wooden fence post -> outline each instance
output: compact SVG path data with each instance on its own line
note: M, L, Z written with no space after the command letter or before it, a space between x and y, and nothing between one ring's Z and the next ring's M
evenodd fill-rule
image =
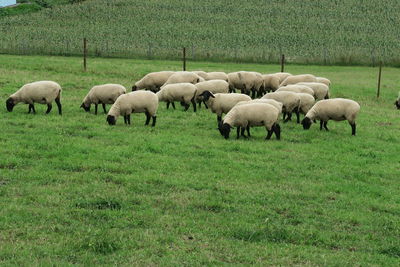
M284 72L285 56L283 53L281 56L281 63L280 61L281 65L281 72Z
M186 49L187 48L183 47L183 71L186 71Z
M382 66L382 61L380 61L379 67L378 82L377 97L378 99L380 95L381 80Z
M84 70L86 73L87 69L87 40L88 39L84 38L83 43L83 58L84 56L83 61Z

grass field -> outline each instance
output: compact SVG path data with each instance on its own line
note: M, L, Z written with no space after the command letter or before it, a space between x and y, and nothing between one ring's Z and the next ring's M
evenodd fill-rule
M379 2L367 0L360 4L358 0L336 1L325 0L315 1L300 1L295 0L277 1L250 0L246 1L201 1L189 0L185 1L173 0L164 1L154 0L91 0L76 4L65 4L65 0L41 0L37 3L47 3L53 8L43 8L38 12L13 16L4 16L0 18L0 53L25 54L77 55L82 53L82 41L85 36L89 41L89 53L95 56L166 59L179 59L183 45L188 48L188 56L197 60L231 61L244 62L277 63L281 53L285 54L288 61L299 63L376 65L379 59L393 66L400 65L398 36L400 35L400 28L395 26L400 23L400 6L396 0L384 0Z
M287 65L287 71L294 73L311 73L332 79L332 97L346 97L354 99L361 104L357 136L352 138L350 126L345 122L329 122L330 132L321 132L315 124L308 132L293 122L282 125L282 140L264 141L265 129L254 128L251 140L223 139L216 129L216 116L203 108L198 112L166 109L164 104L160 105L156 128L144 127L144 114L133 115L133 125L125 126L121 117L114 128L106 125L105 116L86 113L78 107L90 86L107 82L120 83L127 87L147 72L170 69L179 71L181 62L113 59L89 59L89 72L82 73L81 58L67 57L11 56L1 55L0 60L0 97L3 104L0 117L0 265L32 265L160 265L164 266L229 264L343 266L398 266L400 261L399 136L400 125L399 112L393 108L400 78L398 69L384 67L381 98L375 99L377 69L364 67L330 67ZM24 83L44 79L57 81L62 85L64 114L60 117L55 110L44 116L45 106L36 105L37 115L27 114L27 105L17 105L11 114L6 111L4 101ZM188 62L188 69L221 70L228 72L236 70L253 70L265 73L279 71L278 65L197 63Z

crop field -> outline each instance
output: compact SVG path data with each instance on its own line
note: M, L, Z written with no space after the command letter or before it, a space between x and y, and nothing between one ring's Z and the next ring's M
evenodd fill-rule
M170 0L166 1L152 0L90 0L74 4L64 4L68 1L43 0L38 3L48 2L51 8L42 8L39 12L10 16L0 16L0 53L22 54L77 55L82 53L82 40L85 36L89 41L89 53L97 56L160 59L179 59L183 45L188 48L188 55L192 60L274 63L279 61L280 54L284 53L288 61L294 63L375 65L382 59L386 65L398 66L400 62L400 43L398 42L400 18L400 7L397 0L384 0L379 2L368 0L360 2L356 0L340 1L323 0L319 1L299 1L295 0L277 1L250 0L246 1L189 1Z
M120 117L115 127L107 125L104 114L86 113L79 107L84 96L93 85L104 83L120 83L127 87L148 72L163 70L179 70L182 63L175 61L112 59L89 59L89 72L83 73L81 59L73 57L20 56L2 55L0 59L0 97L3 104L0 117L0 265L20 265L158 265L165 266L231 264L331 266L398 266L400 259L400 225L399 134L400 126L399 111L394 108L400 78L398 69L384 67L381 97L375 98L377 69L366 67L311 66L288 65L286 70L292 73L310 73L331 78L331 96L353 98L361 104L357 136L351 136L351 129L347 122L329 122L330 132L320 131L316 124L307 131L294 122L282 123L282 139L265 141L265 128L253 128L250 140L232 138L225 140L216 129L216 115L203 108L196 113L190 109L185 113L181 107L167 110L164 103L160 104L156 128L144 126L144 114L134 114L131 126L125 126ZM55 80L63 86L63 115L59 116L55 109L45 116L45 106L36 104L37 115L27 114L28 105L18 104L10 114L6 111L4 101L23 84L38 80ZM279 65L188 62L189 70L223 71L252 70L267 73L279 71Z

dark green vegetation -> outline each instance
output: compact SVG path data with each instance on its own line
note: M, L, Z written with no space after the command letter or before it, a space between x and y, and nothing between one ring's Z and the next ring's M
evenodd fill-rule
M81 73L81 58L0 56L0 97L2 105L0 119L0 265L63 265L70 264L161 265L174 266L224 263L274 265L367 266L398 266L400 258L399 142L400 118L393 105L400 80L397 69L384 68L382 98L375 99L376 69L363 67L288 66L287 70L293 73L312 73L332 79L332 96L353 98L361 104L357 136L352 138L350 126L345 122L329 122L330 132L320 132L316 124L307 132L295 123L282 124L282 140L263 141L266 134L263 128L254 128L251 140L222 139L216 128L216 116L203 108L196 115L192 111L166 110L164 102L159 107L157 127L144 127L145 118L143 114L133 116L133 125L127 128L120 117L115 127L107 126L104 114L96 116L79 109L82 99L92 85L109 82L120 83L129 88L132 82L148 72L168 69L180 70L180 62L109 59L90 59L88 73ZM63 86L63 115L59 116L55 109L46 117L44 105L36 105L37 115L27 114L28 105L17 105L12 113L6 112L4 101L24 83L44 79L55 80ZM279 70L277 65L202 63L189 63L189 69L218 70L253 70L267 73Z
M379 2L368 0L360 2L356 0L342 1L299 1L295 0L279 1L218 1L140 0L136 1L122 0L92 0L72 5L56 5L58 1L48 1L53 8L45 8L38 12L26 15L8 16L0 19L0 53L23 54L77 55L82 53L82 38L87 37L89 41L89 52L93 55L108 57L124 57L166 59L178 59L181 55L181 47L186 46L188 50L188 56L195 60L230 61L272 63L278 62L280 53L285 53L288 62L326 64L361 64L376 65L380 59L389 65L400 65L400 44L397 39L400 34L400 7L397 0L384 0Z

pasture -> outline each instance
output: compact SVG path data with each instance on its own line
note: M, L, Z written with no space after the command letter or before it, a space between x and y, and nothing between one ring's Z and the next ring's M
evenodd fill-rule
M78 108L91 86L103 83L119 83L129 89L136 80L151 71L181 70L181 62L90 58L88 72L82 72L81 58L0 55L0 96L2 105L0 119L0 265L160 265L164 266L229 264L343 266L398 266L400 259L400 245L399 114L393 104L397 95L400 78L398 69L383 68L381 98L375 98L377 68L361 67L287 65L285 70L294 74L311 73L332 80L331 96L355 99L362 107L357 122L357 136L351 136L351 129L347 122L329 122L330 132L320 131L318 124L305 131L296 122L281 123L281 140L265 141L265 128L253 128L250 140L223 139L216 128L216 116L202 107L198 112L166 109L164 102L160 104L156 128L144 126L145 115L132 115L132 126L125 126L121 117L113 128L107 124L101 110L97 116ZM28 106L19 103L11 114L7 112L4 104L7 97L25 83L38 80L54 80L62 85L63 116L59 116L55 109L48 115L44 114L46 106L36 104L37 115L27 114ZM279 65L188 62L188 70L223 71L252 70L264 73L279 72Z
M159 1L155 0L96 0L86 1L46 0L36 0L34 5L26 5L27 10L41 8L41 11L25 14L25 10L13 12L9 10L11 14L19 12L24 14L11 16L4 10L0 10L0 53L21 54L68 55L77 55L82 53L82 41L85 36L88 40L90 54L105 57L116 57L166 59L178 59L181 55L181 47L188 47L188 57L200 61L224 61L277 63L281 53L286 55L288 61L298 63L375 65L381 60L396 67L400 64L398 38L400 30L397 26L400 22L400 7L397 0L383 0L378 4L372 0L363 1L361 6L358 0L336 1L325 0L315 1L266 1L256 0L227 2L204 0L200 2L193 0L182 1L178 0Z

